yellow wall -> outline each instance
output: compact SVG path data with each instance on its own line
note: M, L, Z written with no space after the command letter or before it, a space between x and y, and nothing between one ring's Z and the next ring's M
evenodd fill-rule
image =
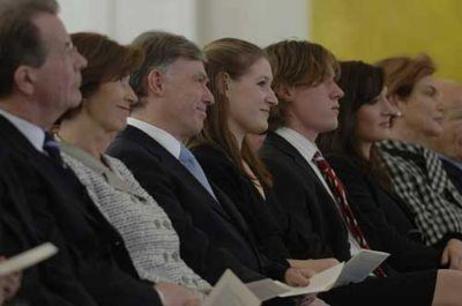
M395 55L414 55L423 51L433 57L439 68L438 75L447 78L452 78L462 81L462 0L306 0L311 3L310 15L311 15L310 36L312 41L320 43L335 53L339 59L359 59L369 62L373 62L382 58Z

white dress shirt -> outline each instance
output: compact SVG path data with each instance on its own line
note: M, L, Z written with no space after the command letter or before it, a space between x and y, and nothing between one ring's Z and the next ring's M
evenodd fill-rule
M176 139L176 138L166 131L160 128L154 126L146 122L130 117L127 120L127 124L139 129L148 135L155 140L170 153L177 159L179 159L181 147L181 142Z
M45 139L45 133L42 128L14 115L13 115L8 112L4 110L0 109L0 114L18 129L20 133L24 135L29 142L40 152L44 153L43 146Z
M312 142L302 135L296 131L292 129L285 127L281 127L274 132L283 138L288 142L300 153L317 176L326 190L332 198L335 204L337 202L328 184L317 166L313 161L314 154L319 151L319 150L315 143ZM361 248L359 244L349 231L348 231L350 246L350 252L352 256L358 253Z

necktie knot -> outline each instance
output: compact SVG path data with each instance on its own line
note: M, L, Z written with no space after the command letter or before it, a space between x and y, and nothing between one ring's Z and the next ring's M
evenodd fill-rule
M61 158L59 145L55 140L52 134L51 134L47 132L45 134L45 138L43 146L43 150L47 153L49 157L60 164L62 164L62 158Z
M179 159L181 163L186 164L194 165L197 161L191 151L186 148L186 147L182 145L180 150L180 154Z

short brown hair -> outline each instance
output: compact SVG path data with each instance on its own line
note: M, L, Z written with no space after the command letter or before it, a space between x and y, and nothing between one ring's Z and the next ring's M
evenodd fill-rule
M332 70L337 75L339 72L339 66L335 57L329 50L318 44L303 40L284 40L268 46L265 49L273 71L273 81L272 86L277 96L279 101L278 105L272 108L271 115L269 120L270 126L270 130L274 130L286 124L285 114L287 106L287 102L278 95L278 89L282 86L288 86L290 87L302 85L307 86L314 86L323 81Z
M411 94L416 83L421 79L434 73L436 69L434 62L427 54L421 54L414 58L408 57L392 57L379 61L376 65L383 68L385 72L385 84L388 88L388 92L390 96L397 96L403 100L406 100Z
M129 75L139 67L143 60L143 54L141 50L128 46L121 45L115 41L108 38L107 36L95 33L85 32L71 34L73 43L79 51L81 55L87 59L88 63L87 67L82 70L82 83L80 88L83 98L87 98L95 92L100 84L106 82L116 80Z
M141 98L147 96L146 82L146 78L152 68L165 69L175 61L180 58L204 61L204 56L201 50L192 42L187 39L183 36L161 31L151 31L140 34L132 43L132 46L140 49L144 52L145 56L144 60L140 67L132 74L130 82L136 94Z
M111 39L104 35L95 33L85 32L71 34L71 38L75 47L79 50L80 54L86 58L88 63L86 67L82 70L82 82L80 88L83 98L88 98L98 90L100 84L122 78L128 75L139 67L143 59L142 51L130 46L124 46ZM81 104L78 108L67 111L59 121L73 117L80 110Z
M208 106L207 115L202 132L194 139L192 145L196 145L204 143L217 147L226 154L240 171L242 175L247 176L252 179L245 170L242 160L246 162L257 177L258 180L265 186L269 186L271 181L269 172L264 168L263 164L251 150L245 140L240 151L237 143L228 126L229 102L224 91L224 73L228 74L230 78L237 80L242 76L247 73L250 67L261 58L266 58L265 52L259 47L249 42L234 38L223 38L214 41L208 44L204 48L204 52L207 60L205 66L210 81L208 86L214 97L215 103Z
M34 67L39 67L45 63L47 51L40 36L39 30L32 20L37 15L41 13L46 13L55 15L58 13L59 7L55 0L3 0L0 6L0 97L5 97L11 94L14 86L14 74L18 67L22 65L28 65Z

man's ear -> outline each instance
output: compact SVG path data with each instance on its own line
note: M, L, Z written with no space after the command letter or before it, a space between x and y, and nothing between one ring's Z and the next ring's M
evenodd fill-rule
M14 74L14 85L17 89L20 93L21 92L26 95L30 96L34 94L35 90L35 84L37 80L37 75L33 68L26 66L22 65L17 68Z
M165 83L164 85L165 79L165 73L158 69L153 69L148 73L147 78L147 85L148 91L149 91L154 94L160 96L162 96L165 89Z
M293 86L283 85L281 84L274 88L274 91L279 99L281 99L287 102L291 102L294 98L295 94L295 87Z

